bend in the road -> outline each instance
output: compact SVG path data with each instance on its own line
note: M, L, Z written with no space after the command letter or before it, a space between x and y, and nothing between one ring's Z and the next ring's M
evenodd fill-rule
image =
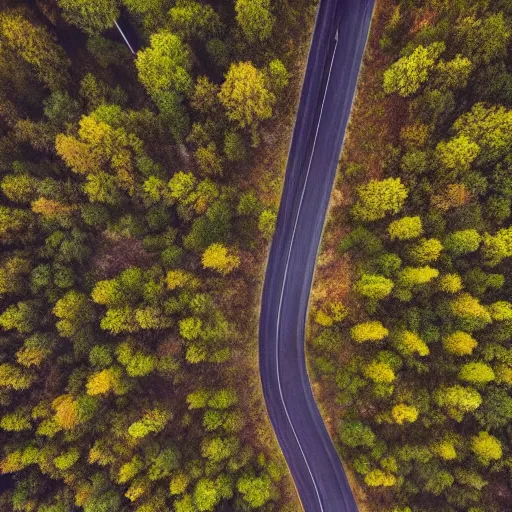
M275 233L270 252L262 298L260 325L260 370L264 394L270 419L287 461L306 512L354 512L357 508L340 461L320 415L312 393L305 363L304 336L307 306L317 253L335 173L369 29L374 0L321 0L310 50L297 118L292 137L282 198Z
M290 246L288 251L281 290L277 316L276 337L276 369L280 398L289 424L291 428L311 478L319 504L321 512L324 512L321 498L316 481L292 422L285 402L282 390L279 369L279 359L280 319L282 310L282 306L291 253L293 248L299 216L301 211L304 197L308 180L321 121L331 75L332 67L338 44L339 34L337 29L335 36L335 43L328 73L326 87L323 98L312 149L304 183L301 194L298 210L295 218Z

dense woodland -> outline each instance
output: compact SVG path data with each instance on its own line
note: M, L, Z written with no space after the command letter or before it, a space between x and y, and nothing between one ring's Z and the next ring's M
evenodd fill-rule
M257 379L255 318L264 259L276 218L276 196L271 181L281 184L278 163L264 176L254 171L259 156L282 138L288 144L290 116L301 74L294 76L300 45L313 21L315 8L309 0L47 0L26 1L3 0L0 10L0 429L1 511L50 512L113 512L293 510L293 501L282 506L286 467L275 449L252 385ZM132 27L137 53L133 56L113 26L119 18Z
M378 2L373 31L325 239L316 289L310 345L311 368L322 389L320 394L342 454L356 476L371 511L499 512L512 509L512 232L511 219L512 191L512 3L508 0L403 0L396 2Z

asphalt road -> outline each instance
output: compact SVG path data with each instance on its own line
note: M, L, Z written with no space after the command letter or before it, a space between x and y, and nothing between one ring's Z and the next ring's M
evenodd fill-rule
M316 22L289 154L284 187L265 277L259 330L260 372L268 413L306 512L333 512L358 511L340 460L325 427L313 397L305 363L304 342L306 315L317 253L342 144L350 112L375 0L321 0Z

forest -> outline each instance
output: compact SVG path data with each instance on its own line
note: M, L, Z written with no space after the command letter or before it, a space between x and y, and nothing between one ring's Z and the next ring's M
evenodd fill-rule
M377 2L369 43L320 255L310 318L309 363L317 394L343 460L354 475L355 490L363 510L395 512L502 512L510 509L512 501L512 93L512 2L506 0L400 0Z
M3 0L0 9L0 510L31 512L97 512L294 511L297 507L287 471L266 419L257 371L257 310L266 254L273 230L306 47L317 6L310 0ZM119 20L136 35L134 55L114 27Z

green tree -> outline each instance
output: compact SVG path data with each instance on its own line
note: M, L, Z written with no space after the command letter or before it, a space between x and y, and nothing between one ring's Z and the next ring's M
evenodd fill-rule
M451 312L457 320L461 328L470 332L485 328L491 321L491 316L485 307L474 297L473 297L468 293L462 293L450 302L450 308Z
M453 125L453 130L460 136L464 136L480 147L479 156L477 162L483 164L494 162L507 153L507 149L512 142L512 136L508 130L512 125L512 112L501 106L488 106L482 103L477 103L472 107L471 111L463 114L457 119Z
M25 289L25 279L31 270L30 262L27 260L18 256L13 256L3 261L0 265L0 295L7 294L11 294L18 295L22 294Z
M224 153L226 158L231 162L237 162L244 161L247 157L247 152L244 140L238 132L234 131L226 132L224 139Z
M10 200L17 203L30 204L35 198L37 180L28 173L24 173L22 174L6 174L0 183L0 187L4 195Z
M77 448L73 447L68 450L64 453L54 459L54 463L56 468L62 471L65 471L69 469L78 461L80 457L80 453Z
M211 391L206 389L202 388L193 392L188 395L186 400L189 406L189 409L200 409L206 407L206 406L211 395Z
M384 218L388 213L393 214L399 213L403 206L408 194L406 187L401 182L399 178L389 178L380 181L372 180L367 184L359 186L357 190L358 196L358 200L354 206L352 212L355 218L366 222L378 220Z
M436 67L436 74L435 83L438 88L460 89L464 89L467 85L470 75L473 70L473 66L471 60L458 54L452 60L448 61L440 60Z
M30 418L26 411L19 409L13 412L3 415L0 420L0 428L7 431L12 432L19 432L25 430L31 430L31 425Z
M430 168L429 156L426 151L413 150L405 153L402 158L400 163L400 167L403 173L404 173L404 177L408 177L410 180L414 180L418 176L424 174Z
M178 472L171 479L169 490L171 495L177 495L184 494L188 486L190 480L188 475L182 472Z
M431 238L429 239L423 238L408 250L408 257L416 264L423 265L436 261L441 254L443 247L442 243L437 238Z
M16 353L16 359L18 363L26 367L39 366L52 355L53 350L56 345L56 340L52 335L43 333L34 333L34 334L26 338L21 348Z
M435 42L426 47L420 45L408 56L401 58L390 66L384 73L384 90L387 94L396 93L404 97L410 96L418 91L423 83L428 80L429 73L433 70L437 60L445 49L445 43Z
M82 328L93 321L94 317L94 311L89 299L85 294L71 290L55 303L53 310L53 314L59 319L56 323L57 329L62 336L70 337L77 333Z
M194 156L197 166L200 172L205 175L221 176L223 172L222 165L222 161L217 151L215 143L211 142L206 146L201 146L195 151Z
M208 406L217 409L227 409L237 404L238 400L236 392L233 390L226 389L222 389L213 393L208 400Z
M230 52L231 48L225 41L218 38L213 38L208 41L206 45L207 52L215 65L220 68L224 69L228 66L230 59Z
M35 69L39 80L47 87L53 90L61 88L66 85L69 78L68 69L70 62L62 48L57 44L54 37L41 25L35 25L19 14L4 12L0 14L0 36L3 43L26 62Z
M188 317L179 321L179 328L180 336L187 340L192 340L196 339L201 336L202 332L202 322L200 319L193 317Z
M278 59L274 59L269 63L268 68L268 73L269 87L273 92L277 93L284 89L288 84L290 76L283 63Z
M250 62L238 62L240 63L231 65L223 83L219 94L219 98L226 111L228 118L232 121L237 123L241 127L255 127L259 122L272 117L272 109L276 100L274 94L267 89L265 76L263 72L259 70Z
M136 439L143 438L152 433L157 433L163 430L167 424L172 418L170 411L158 408L154 408L146 412L141 419L131 424L127 431L129 435Z
M16 208L10 208L6 206L0 206L0 242L7 245L19 241L27 241L27 237L33 221L33 215L29 211Z
M453 138L446 142L439 142L436 147L436 156L443 167L448 170L448 180L456 179L458 175L468 170L478 155L480 150L479 146L466 135L460 135L457 137Z
M466 230L458 231L448 234L444 241L444 245L445 249L456 257L468 253L475 252L479 248L481 240L480 234L474 229L468 229Z
M275 22L275 18L271 11L270 0L236 0L235 6L236 14L236 19L249 42L265 41L271 36Z
M30 301L20 301L15 304L12 304L0 314L0 327L4 330L8 331L13 329L22 334L29 333L35 330L39 320L38 302Z
M171 198L178 201L185 201L187 197L191 194L195 187L197 182L195 178L192 173L185 173L181 171L177 171L173 176L168 182L168 186L170 190Z
M136 157L142 156L142 141L132 134L128 134L123 128L115 128L109 124L98 120L93 116L83 116L79 123L78 138L70 135L58 134L56 138L56 148L57 152L74 172L87 176L96 175L103 177L103 173L115 175L117 179L106 187L98 183L92 184L91 193L97 189L99 195L98 199L109 204L108 199L102 198L100 191L106 196L118 187L133 193L135 171L134 166Z
M461 290L463 286L461 277L457 274L453 273L441 275L438 281L438 285L440 290L447 293L453 294L457 293Z
M177 0L176 5L169 10L170 25L172 32L179 34L182 37L188 39L195 37L205 40L220 33L223 27L219 16L215 10L208 4L202 4L193 0Z
M401 258L397 255L392 253L384 253L379 256L376 262L379 270L383 275L389 278L394 276L401 266L402 262Z
M118 475L117 481L122 484L129 482L131 480L143 469L144 465L142 461L138 456L134 456L130 461L125 463L120 467Z
M473 294L480 297L484 296L488 289L498 290L504 286L505 279L503 274L499 274L487 273L483 271L478 267L476 267L467 272L464 277L464 284L468 291Z
M273 486L270 478L268 474L264 473L260 476L244 475L237 481L237 490L241 493L244 500L250 507L250 508L257 509L264 506L267 502L271 500L273 493Z
M152 373L156 366L157 360L156 356L138 352L133 355L126 367L127 374L131 377L139 377L146 376Z
M10 363L2 363L0 366L0 388L11 388L14 390L24 390L29 389L35 380L34 375L28 372L21 367Z
M105 30L114 26L114 23L120 14L118 9L116 0L58 0L58 6L62 8L64 17L68 22L75 25L90 34L94 34Z
M107 310L100 322L101 329L109 331L113 334L128 333L138 332L141 329L140 325L137 321L135 314L136 313L135 309L129 306L123 306L121 307L111 308Z
M486 264L492 267L497 265L505 258L512 257L512 227L501 229L494 235L486 234L483 236L482 251Z
M196 484L194 491L194 502L198 510L202 512L209 511L213 511L221 498L218 487L215 481L207 478L201 478Z
M193 83L189 73L192 58L189 50L179 37L165 30L150 35L150 47L140 50L137 54L136 65L140 81L145 87L157 104L164 100L164 93L189 94L193 91Z
M273 211L269 209L264 209L260 214L258 222L258 228L260 232L266 240L270 240L273 236L277 220L277 214Z
M147 34L151 34L161 28L166 18L171 3L167 0L121 0L124 5L135 19L139 20Z
M196 81L193 94L191 98L191 104L193 108L202 113L207 113L212 111L218 104L218 99L219 87L213 83L205 76L199 76Z
M352 421L342 420L340 423L338 432L341 442L346 445L353 448L361 447L372 447L375 443L377 439L370 427L359 421Z
M403 217L394 221L389 224L388 228L388 232L391 239L406 240L416 238L421 235L423 231L421 219L418 215L413 217Z
M476 411L475 415L482 426L490 430L504 428L512 419L512 398L507 391L501 388L494 388L487 392L481 407Z
M201 452L203 457L214 463L218 463L227 459L235 454L239 447L239 440L235 437L229 437L223 438L219 437L205 438L201 444Z
M465 413L472 412L476 410L482 403L482 397L476 390L470 387L465 387L458 385L440 389L435 393L434 398L437 404L446 410L449 416L458 422L462 421Z
M493 320L499 321L503 321L512 320L512 303L505 301L498 301L488 306L488 310Z
M388 296L391 292L394 286L391 280L383 276L379 275L363 274L361 278L355 283L353 288L357 293L374 300L380 300Z
M460 370L458 375L459 379L468 382L472 384L478 385L485 384L494 380L495 380L495 376L494 372L491 367L487 364L482 362L471 362L463 365Z
M89 361L93 367L101 369L105 368L110 365L113 361L112 355L110 350L107 345L94 345L91 349L89 353Z
M471 16L461 18L456 27L455 33L457 37L457 41L464 54L472 59L478 64L488 64L494 60L506 57L507 47L510 40L511 32L508 24L504 17L503 12L478 18Z

